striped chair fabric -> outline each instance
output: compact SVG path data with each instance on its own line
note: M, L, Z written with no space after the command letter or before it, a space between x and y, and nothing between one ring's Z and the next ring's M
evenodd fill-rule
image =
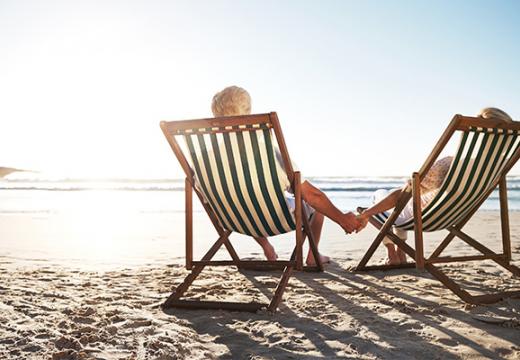
M255 124L221 128L192 129L183 131L184 139L189 150L196 186L202 193L224 229L255 237L270 236L289 232L295 230L295 221L286 201L285 192L289 182L286 174L276 158L276 151L273 144L271 130L267 124Z
M449 171L435 198L422 210L423 231L437 231L455 225L478 206L488 191L496 185L507 162L520 146L519 131L481 128L470 128L470 130L462 132L461 141ZM415 222L411 219L395 227L405 230L413 230ZM390 215L390 211L373 216L382 225Z

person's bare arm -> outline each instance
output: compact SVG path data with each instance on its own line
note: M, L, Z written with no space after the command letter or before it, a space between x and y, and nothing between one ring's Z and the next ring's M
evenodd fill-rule
M396 189L389 194L383 199L369 208L364 211L363 214L368 217L378 214L395 207L402 191L402 189Z
M363 229L367 224L370 217L374 215L378 214L395 207L402 191L402 189L396 189L389 194L383 199L378 202L371 207L365 210L362 214L358 215L357 219L360 221L361 225L359 230Z
M302 193L302 197L308 204L314 208L314 209L338 224L346 231L350 233L359 228L360 223L352 212L346 214L342 213L321 190L317 188L307 181L304 181L301 187Z

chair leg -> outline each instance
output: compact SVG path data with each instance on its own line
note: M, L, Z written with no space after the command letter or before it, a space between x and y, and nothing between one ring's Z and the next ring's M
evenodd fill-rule
M431 274L439 281L450 290L454 293L465 302L475 304L475 300L473 298L468 292L464 290L450 278L435 266L430 263L425 264L425 269Z
M268 307L268 311L271 312L275 312L279 305L282 299L283 295L283 294L288 283L290 277L292 273L293 267L291 266L287 266L284 270L284 271L277 287L274 295Z
M363 270L368 262L371 258L383 240L385 236L392 235L391 228L401 212L404 208L410 199L412 195L409 188L403 190L398 202L392 213L381 228L378 234L358 265L357 264L356 270ZM373 220L369 221L374 224Z
M458 286L455 282L432 264L430 262L424 266L430 273L459 297L466 302L474 304L487 304L496 302L508 297L515 297L520 296L520 291L499 292L494 294L476 295L472 295ZM485 255L497 255L493 251L463 232L458 228L452 226L449 230L451 235L456 236L471 246ZM511 272L515 275L520 276L520 268L510 264L510 262L494 258L492 260Z
M366 265L373 255L387 234L385 232L381 231L380 232L371 245L359 263L356 268L356 270L364 270L366 267Z
M189 179L186 177L185 184L185 239L186 243L185 247L186 263L186 270L192 270L193 252L193 210L192 191L193 193L192 185Z
M392 232L391 231L388 235L393 242L410 257L415 259L417 255L416 256L416 251L403 240L397 236L397 235Z
M236 252L229 239L229 237L224 243L224 244L234 263L237 267L239 267L241 262L240 258Z
M485 255L498 255L490 249L460 230L456 228L451 228L450 231L452 233L468 244ZM513 265L508 261L497 259L491 259L499 265L506 269L515 275L520 277L520 270L517 266Z
M173 302L179 299L187 290L193 282L202 271L206 265L199 265L194 267L193 267L192 271L167 299L162 306L164 308L170 307ZM202 259L204 261L209 261L215 254L222 245L228 238L229 234L228 231L221 236L204 256Z
M425 261L424 267L432 276L438 280L462 300L468 303L475 304L487 304L494 303L508 297L520 297L520 291L510 291L481 295L472 295L467 291L461 288L458 284L430 262ZM451 232L447 236L432 254L429 259L436 259L455 237L458 237L471 246L485 255L494 255L495 257L490 259L519 277L520 275L520 268L511 264L508 260L504 260L497 256L497 254L468 235L462 232L461 228L468 220L472 214L456 226L453 226L448 229ZM363 267L358 266L357 270L387 270L399 268L413 268L415 264L370 266L366 266L366 263L382 240L379 238L384 227L379 226L381 229L378 236L365 256L367 258ZM412 258L416 258L416 251L393 233L389 231L384 234L391 238L394 243ZM504 233L504 229L509 229L507 218L502 214L503 234L507 235L504 244L504 249L511 247L507 242L507 236L508 234ZM377 227L377 225L371 222Z
M392 264L378 265L368 265L361 269L357 269L355 270L361 272L376 271L384 271L402 269L416 268L416 266L415 262L407 262L409 263L390 265Z
M515 298L520 297L520 291L511 291L499 292L491 294L476 295L472 295L468 292L464 290L450 278L440 270L431 264L426 264L425 269L429 272L438 280L465 302L473 304L490 304L495 303L502 300L506 298L513 297Z
M462 229L473 216L476 212L478 210L479 206L477 206L474 210L467 214L465 218L462 219L458 224L451 227L446 230L450 231L450 232L437 248L430 256L429 259L433 259L439 257L440 255L451 242L454 238L455 236L451 231L450 229L458 229L458 230Z
M509 263L511 259L511 242L510 237L509 216L508 207L507 188L507 184L505 176L500 179L499 186L500 212L501 216L501 228L502 232L503 252L505 256L505 260Z
M422 206L420 190L420 180L419 173L415 172L413 175L412 189L413 193L413 210L414 220L415 242L415 250L416 256L415 261L418 269L424 269L424 261L423 238L422 215Z
M175 290L162 305L163 310L165 308L171 307L174 302L180 299L185 292L186 292L193 282L198 276L202 271L206 265L199 265L192 267L192 271Z
M429 260L437 258L442 253L455 237L456 236L450 233L446 237L439 245L430 256L429 259Z
M487 304L496 302L508 297L520 297L520 291L499 292L494 294L478 295L471 295L468 291L464 290L453 280L438 268L431 263L426 262L424 268L445 286L465 302L473 304ZM450 230L455 236L460 238L476 249L487 255L496 255L495 253L460 230L454 228ZM403 241L391 232L389 235L396 245L406 252L409 256L414 257L415 251ZM517 267L499 259L491 259L516 275L520 275L520 269Z
M295 232L296 238L296 269L301 271L303 267L303 246L304 238L302 228L302 212L303 208L302 204L301 183L301 176L299 172L294 172L294 185L295 207L295 224L296 228Z
M302 217L304 229L308 239L309 245L309 247L312 253L315 260L316 264L317 271L323 271L324 269L323 265L321 261L319 251L317 245L315 241L314 234L310 225L308 218L308 216L304 208L302 206Z
M377 265L365 266L362 268L356 268L356 271L361 271L384 270L389 270L398 269L411 268L416 267L416 262L412 263L408 263L395 265ZM387 235L395 244L409 256L415 259L416 257L416 253L414 249L410 247L407 243L392 232L389 232Z
M187 275L183 281L168 298L162 305L163 310L172 307L190 309L218 309L236 311L244 311L255 312L263 308L267 308L271 312L275 312L283 298L283 294L287 285L295 265L296 249L293 252L291 259L285 267L270 304L266 304L254 302L246 303L217 301L181 300L181 298L205 267L211 264L211 259L222 245L225 245L233 258L233 261L225 261L226 264L239 266L243 264L238 257L229 240L230 231L225 231L205 255L200 262L196 261L192 269L191 273ZM217 265L223 262L216 261ZM236 254L237 261L233 255Z

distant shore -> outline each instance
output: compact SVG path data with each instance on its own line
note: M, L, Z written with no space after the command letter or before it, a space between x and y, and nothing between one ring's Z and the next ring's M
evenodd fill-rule
M0 179L10 174L17 172L28 172L28 170L24 170L15 168L7 167L0 167Z

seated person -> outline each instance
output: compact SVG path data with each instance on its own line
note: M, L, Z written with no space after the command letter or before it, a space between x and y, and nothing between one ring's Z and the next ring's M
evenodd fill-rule
M436 161L421 182L421 207L423 209L434 199L440 188L450 168L453 159L452 155ZM373 196L373 206L365 210L358 218L362 224L360 229L364 228L367 224L370 217L388 210L394 208L401 192L402 188L390 190L380 189L375 192ZM397 264L406 263L406 254L399 248L386 236L383 242L387 249L387 264ZM479 112L478 116L487 119L498 119L506 121L512 121L511 117L502 110L495 108L485 108ZM413 205L411 199L396 220L395 225L403 224L413 218ZM401 239L406 241L407 237L407 231L394 227L394 233ZM411 180L408 181L405 187L409 185Z
M317 246L320 240L324 217L325 216L329 218L338 224L348 233L355 231L360 224L353 213L350 212L345 214L335 207L325 194L302 177L302 183L301 190L306 212L310 219L310 224ZM240 87L230 86L217 93L213 98L211 108L215 117L251 114L251 99L249 93ZM277 255L273 247L267 238L261 237L254 238L262 248L265 255L268 260L277 260ZM309 266L315 266L316 262L310 248L305 262ZM288 193L286 199L290 208L294 213L295 205L294 196ZM284 168L279 149L275 145L276 159L281 169L285 169ZM326 263L330 262L330 258L320 254L320 259L322 263ZM290 192L290 185L287 180L285 189L286 193ZM293 168L298 169L293 162Z

